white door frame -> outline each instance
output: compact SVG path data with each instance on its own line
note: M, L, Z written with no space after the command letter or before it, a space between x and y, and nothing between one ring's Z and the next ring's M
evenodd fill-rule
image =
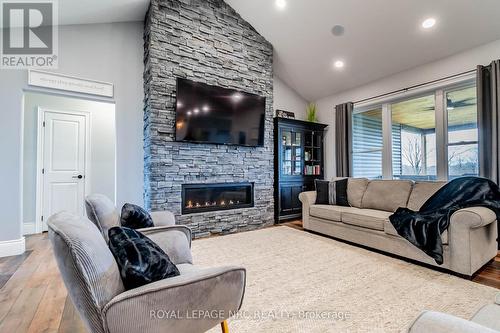
M84 116L86 120L85 158L85 172L84 183L85 195L90 194L90 177L91 137L91 113L86 111L63 111L40 107L38 107L37 110L37 164L36 171L36 211L35 232L40 233L44 231L43 228L43 221L47 221L48 216L43 216L44 220L42 221L43 202L43 194L44 175L42 171L44 167L43 163L44 155L44 148L45 138L44 123L45 113L49 112L54 113L72 115Z

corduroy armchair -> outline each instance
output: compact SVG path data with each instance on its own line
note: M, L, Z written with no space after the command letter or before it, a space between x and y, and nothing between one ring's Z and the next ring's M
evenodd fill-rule
M108 243L108 230L113 227L120 226L120 214L119 212L113 203L107 196L100 194L90 194L85 199L85 205L88 218L95 224L106 241ZM155 212L150 212L151 217L155 226L155 227L170 226L175 226L175 215L169 211L157 211ZM143 233L153 228L146 228L144 229L139 229L139 231Z
M133 333L137 332L158 333L189 333L204 332L222 322L223 332L227 327L226 319L241 308L244 293L246 277L246 269L239 267L200 268L193 265L190 248L191 242L191 233L189 228L182 226L167 226L151 228L143 232L163 249L177 266L181 274L175 277L155 282L130 290L125 290L120 275L119 268L98 227L86 218L63 212L51 216L48 222L49 236L60 271L69 294L89 332L98 333ZM199 313L212 313L209 317L200 318Z

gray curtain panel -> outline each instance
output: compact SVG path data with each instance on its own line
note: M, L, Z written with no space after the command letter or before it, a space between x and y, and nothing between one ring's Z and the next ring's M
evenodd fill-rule
M351 141L350 143L351 135L350 133L351 129L351 119L353 108L353 103L349 102L335 106L335 140L336 172L336 177L349 177L351 172L350 167L350 157Z
M477 97L478 117L479 139L479 166L480 176L486 177L499 184L500 178L500 159L499 152L500 142L499 138L500 128L500 60L496 60L488 66L478 66L477 71Z

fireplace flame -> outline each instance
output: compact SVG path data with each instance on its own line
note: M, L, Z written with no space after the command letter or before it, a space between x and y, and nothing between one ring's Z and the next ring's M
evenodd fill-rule
M223 199L219 202L213 201L214 202L208 201L207 201L203 203L198 202L194 202L191 200L187 201L186 208L190 209L195 208L207 207L218 206L222 206L240 204L240 200L235 201L231 200L227 201Z

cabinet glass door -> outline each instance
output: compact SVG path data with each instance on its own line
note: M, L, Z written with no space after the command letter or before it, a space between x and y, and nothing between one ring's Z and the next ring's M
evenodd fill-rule
M304 174L310 176L319 176L322 172L321 168L322 158L322 133L318 132L311 131L307 131L303 134L305 135L304 154L304 159L305 163L304 170Z
M301 132L297 132L292 130L282 130L282 174L286 176L301 175L303 170L302 160L303 156L302 142L303 140Z

